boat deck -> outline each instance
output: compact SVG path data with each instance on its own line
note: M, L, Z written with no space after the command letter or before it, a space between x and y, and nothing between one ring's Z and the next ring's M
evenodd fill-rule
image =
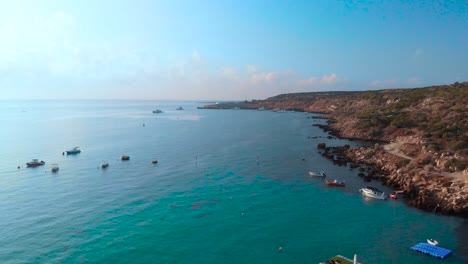
M324 262L319 263L322 264L333 264L337 263L346 264L353 264L353 260L343 256L339 255L337 255ZM362 264L358 262L356 262L359 264Z
M427 243L419 243L411 247L411 249L417 251L428 254L432 256L437 257L443 259L449 255L452 251L448 249L437 246L431 245Z

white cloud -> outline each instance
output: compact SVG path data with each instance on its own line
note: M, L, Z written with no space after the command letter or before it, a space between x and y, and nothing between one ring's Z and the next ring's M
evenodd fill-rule
M231 81L238 81L239 79L239 72L237 68L233 67L224 67L221 72L221 76Z
M423 49L422 48L418 48L414 51L413 56L415 58L421 56L422 56L423 52Z
M368 85L375 87L380 87L382 83L381 81L377 80L376 80L372 82Z
M308 79L299 80L296 84L300 87L316 86L325 85L331 85L337 83L338 79L336 73L333 73L329 75L323 75L320 79L320 77L313 76L308 78Z
M375 80L370 83L369 82L369 86L380 88L396 88L397 84L398 84L398 80L394 79L389 79L387 80Z
M265 69L258 65L250 64L240 67L215 67L196 49L182 58L162 60L151 53L137 48L86 38L80 34L80 23L72 16L63 12L58 12L45 16L28 17L9 21L0 25L0 35L3 39L0 43L0 87L21 87L22 91L21 95L13 89L9 90L7 97L18 98L23 94L30 94L32 98L47 95L52 95L58 98L97 98L158 99L261 99L279 94L302 91L317 84L330 87L340 81L335 73L318 77L303 78L291 70L277 70ZM39 86L46 87L50 93L36 93L28 92Z
M266 83L266 84L270 84L273 83L278 76L278 73L274 72L260 72L253 74L250 76L250 80L254 85Z
M324 75L322 78L322 83L325 84L333 84L337 82L337 77L335 73L331 73L333 74L326 76L328 75Z
M416 85L420 85L421 84L421 80L420 79L416 77L411 77L413 78L409 78L406 82L408 85L412 85L412 86Z

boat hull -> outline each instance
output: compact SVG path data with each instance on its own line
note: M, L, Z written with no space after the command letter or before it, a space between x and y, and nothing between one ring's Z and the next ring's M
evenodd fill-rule
M338 181L326 180L326 184L329 186L335 186L344 187L345 185L345 183L343 182Z
M326 174L322 172L309 172L309 175L313 177L326 177Z
M44 163L26 163L27 167L36 167L44 165Z
M375 199L385 200L386 198L385 194L384 192L378 193L380 192L375 192L371 190L365 189L367 188L363 188L359 190L364 196Z
M27 161L26 166L29 167L36 167L44 165L46 163L43 161L39 161L36 159L32 160L34 161L28 162Z

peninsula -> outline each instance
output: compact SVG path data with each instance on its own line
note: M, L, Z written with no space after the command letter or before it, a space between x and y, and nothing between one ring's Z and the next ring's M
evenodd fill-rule
M284 94L261 100L213 104L204 106L205 109L275 109L319 113L329 121L322 128L331 135L341 138L368 140L380 142L371 147L351 148L347 146L332 148L319 144L323 155L329 158L338 165L348 165L353 168L361 167L361 176L368 180L377 179L390 186L403 192L409 204L421 209L468 218L468 154L468 82L457 82L452 84L419 88L364 91L317 92Z

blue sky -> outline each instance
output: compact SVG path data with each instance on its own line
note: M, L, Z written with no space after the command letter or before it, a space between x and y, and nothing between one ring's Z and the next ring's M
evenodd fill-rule
M205 0L191 1L44 1L0 1L0 99L153 99L196 100L262 99L282 93L337 90L362 90L436 85L468 80L468 1L338 1L326 0L304 1L209 1Z

